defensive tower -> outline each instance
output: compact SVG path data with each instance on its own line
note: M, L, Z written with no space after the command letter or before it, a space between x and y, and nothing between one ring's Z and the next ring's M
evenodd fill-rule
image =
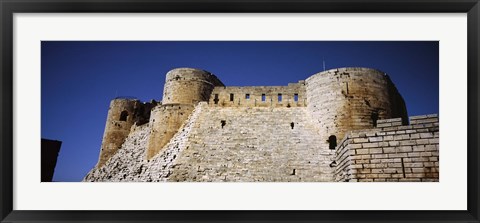
M408 122L408 117L404 101L387 74L376 69L366 68L350 67L344 68L332 69L315 74L306 79L307 107L315 124L320 128L326 143L335 144L332 140L341 140L345 135L347 131L362 129L370 129L376 127L376 120L401 117L404 122Z
M146 155L146 159L149 160L159 152L171 139L191 113L198 102L203 101L208 101L215 86L224 86L224 84L214 75L209 72L202 70L190 68L179 68L171 70L167 73L164 88L162 105L158 106L153 109L150 117L150 121L152 128L148 144Z
M110 157L116 153L116 152L121 146L130 132L131 126L135 123L135 119L134 115L136 109L140 103L139 101L134 99L116 98L111 101L107 117L101 149L99 159L97 166L99 167L103 166Z

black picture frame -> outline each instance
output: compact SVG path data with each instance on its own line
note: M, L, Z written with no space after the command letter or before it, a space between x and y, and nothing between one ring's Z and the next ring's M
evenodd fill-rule
M478 142L479 74L479 21L480 7L479 0L380 0L303 0L299 1L291 0L195 0L101 0L79 1L57 0L0 0L1 18L1 47L2 51L0 65L2 72L0 79L1 84L0 97L1 103L0 164L0 222L121 222L262 222L280 221L285 222L360 222L383 221L412 222L479 222L479 161ZM83 13L116 13L189 12L200 13L204 12L217 13L286 13L293 12L297 13L312 12L344 13L348 12L357 13L367 12L372 13L413 13L417 12L440 13L467 13L468 29L468 162L468 202L466 211L60 211L23 211L13 210L13 162L12 158L13 142L13 47L13 13Z

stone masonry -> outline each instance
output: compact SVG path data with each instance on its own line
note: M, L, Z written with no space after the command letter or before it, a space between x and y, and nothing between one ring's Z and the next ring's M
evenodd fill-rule
M368 130L354 131L348 134L340 143L336 152L336 161L338 164L335 171L336 181L349 181L354 182L377 181L381 182L390 181L394 182L411 181L439 181L439 133L438 116L434 114L430 115L414 116L410 117L410 125L402 125L402 120L398 118L393 119L379 120L377 128Z
M405 103L395 86L384 72L368 68L339 68L317 73L306 79L283 86L266 86L234 87L226 86L214 75L206 71L189 68L178 68L167 73L162 102L143 103L132 99L115 99L111 102L98 163L85 177L84 181L130 181L149 182L168 181L207 182L304 182L409 181L413 182L438 181L439 177L439 134L438 115L413 116L408 119Z

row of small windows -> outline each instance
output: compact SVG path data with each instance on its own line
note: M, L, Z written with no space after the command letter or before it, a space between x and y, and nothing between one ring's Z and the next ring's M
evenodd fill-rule
M219 95L217 94L215 94L214 99L215 104L217 104L219 100ZM266 94L262 94L261 97L261 101L266 101ZM280 93L279 92L277 100L280 101L278 102L282 101L282 94ZM230 95L230 101L234 102L234 95L232 92ZM294 94L294 101L297 102L298 100L298 94ZM250 94L245 94L245 99L248 100L250 99Z

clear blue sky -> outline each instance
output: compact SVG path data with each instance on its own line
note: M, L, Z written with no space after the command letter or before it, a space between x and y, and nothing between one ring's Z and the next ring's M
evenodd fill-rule
M323 70L322 58L325 59L327 69L342 67L364 67L375 68L388 73L404 98L410 116L423 114L438 113L439 105L439 42L392 41L374 42L319 41L260 42L256 41L242 42L184 42L161 41L157 42L116 41L112 42L70 41L43 41L41 47L41 137L63 141L55 170L54 181L80 181L97 162L110 100L117 96L132 96L144 101L161 100L166 72L174 68L183 67L200 68L214 73L226 86L236 86L283 85L305 79L314 74Z

